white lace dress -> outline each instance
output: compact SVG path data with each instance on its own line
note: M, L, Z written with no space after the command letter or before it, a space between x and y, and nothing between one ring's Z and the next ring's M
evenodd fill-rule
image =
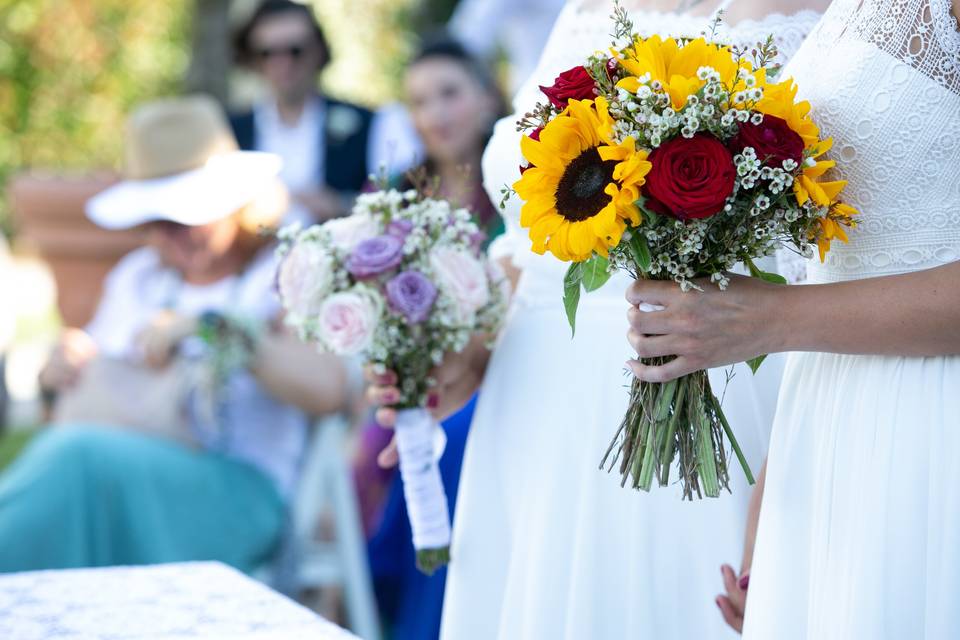
M650 495L621 488L618 477L599 470L599 462L625 411L630 383L623 366L632 353L625 339L628 278L615 278L601 290L582 297L576 338L572 340L560 299L566 265L551 257L532 254L527 234L519 228L519 203L514 199L506 212L507 235L497 248L524 269L511 313L491 362L470 433L462 473L442 631L445 640L573 640L626 638L668 640L707 640L736 637L724 625L712 599L721 589L719 564L740 560L749 490L738 469L733 469L733 494L695 503L682 502L679 487L657 488ZM526 83L514 103L519 114L529 110L538 99L537 87L610 43L609 5L591 11L572 2L561 13L534 77ZM725 406L753 468L758 469L765 454L780 375L774 358L756 379L746 370L739 370L726 395ZM514 115L500 122L483 162L488 189L495 198L500 187L518 179L519 141ZM783 55L794 51L819 18L814 12L803 12L791 17L779 16L737 27L735 36L743 43L754 43L775 32ZM646 31L698 36L709 19L635 12L635 23ZM724 374L720 371L714 381L722 388Z
M936 640L960 637L960 378L960 357L907 358L809 353L789 357L773 434L744 635L749 640ZM825 135L833 136L841 177L850 181L843 196L862 212L861 224L850 236L850 245L836 243L825 264L810 267L811 282L833 282L921 270L960 260L960 36L948 0L837 0L789 66Z

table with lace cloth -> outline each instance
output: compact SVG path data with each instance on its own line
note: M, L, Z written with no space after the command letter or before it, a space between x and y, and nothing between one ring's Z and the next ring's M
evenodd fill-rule
M213 562L31 572L0 575L0 638L12 640L172 640L199 638L215 640L358 640L354 636L297 604L225 565Z

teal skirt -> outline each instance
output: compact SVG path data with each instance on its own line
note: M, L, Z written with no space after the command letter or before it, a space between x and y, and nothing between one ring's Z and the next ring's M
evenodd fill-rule
M0 475L0 572L207 560L219 560L249 573L269 559L276 547L285 521L285 506L270 480L251 465L207 452L192 450L174 443L118 429L73 425L49 428L36 437L11 466Z

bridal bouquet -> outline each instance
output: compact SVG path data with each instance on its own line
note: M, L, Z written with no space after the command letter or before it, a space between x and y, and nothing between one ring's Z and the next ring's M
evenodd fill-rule
M505 276L493 262L487 262L480 248L484 238L467 210L409 191L392 190L360 195L351 216L301 230L295 227L282 230L278 286L287 321L303 338L334 354L357 357L398 374L401 394L396 429L401 473L419 567L428 574L449 560L450 520L434 449L434 435L439 426L425 407L431 382L430 373L447 352L462 352L474 334L496 334L510 296Z
M522 198L521 225L529 230L533 251L571 262L564 284L564 305L572 329L581 290L593 291L605 283L613 270L624 270L636 278L672 280L685 291L698 287L694 279L703 278L723 290L729 283L727 272L741 262L753 276L783 284L782 277L759 271L752 259L772 254L783 243L808 256L818 245L821 260L835 238L846 241L845 228L853 225L856 211L837 200L845 182L823 179L835 162L822 158L831 147L811 118L809 103L796 101L797 88L791 80L774 82L776 50L771 39L747 52L702 38L676 40L638 36L619 5L614 15L616 40L609 54L598 53L558 77L553 86L540 88L548 99L520 121L523 173L512 189ZM662 385L633 380L629 409L601 465L612 469L618 460L622 483L648 491L655 477L661 486L668 485L671 466L678 456L684 498L716 496L729 482L724 438L728 439L750 483L754 480L704 370ZM762 358L749 363L755 372Z

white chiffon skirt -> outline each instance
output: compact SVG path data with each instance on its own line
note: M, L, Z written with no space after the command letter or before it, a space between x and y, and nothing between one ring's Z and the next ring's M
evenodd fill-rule
M820 354L793 354L788 361L772 441L744 635L749 640L903 640L960 638L960 358L906 358Z
M684 503L677 485L644 493L620 487L620 477L597 468L626 409L630 380L623 363L632 355L626 339L625 279L614 278L602 291L582 297L576 336L572 341L560 299L560 276L544 281L550 292L531 292L531 282L522 283L508 322L491 362L472 425L462 471L442 629L444 640L580 640L597 639L706 640L737 637L726 628L713 600L722 589L721 563L739 564L750 489L739 466L731 468L732 495ZM737 368L723 404L755 472L759 467L766 449L780 375L776 357L762 367L758 380L745 367ZM718 394L723 390L724 372L713 375Z

